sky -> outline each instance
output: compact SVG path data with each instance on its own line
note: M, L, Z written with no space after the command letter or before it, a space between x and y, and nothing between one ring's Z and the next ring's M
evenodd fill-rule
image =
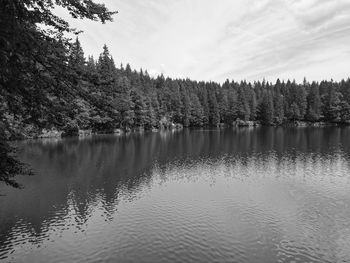
M252 81L265 79L273 82L277 79L294 79L299 82L305 77L309 80L340 79L350 77L350 0L177 0L100 0L111 10L118 10L118 14L114 16L114 21L103 24L91 21L71 19L67 13L60 9L56 12L69 21L71 26L84 31L79 37L86 55L93 55L96 59L102 51L102 46L106 43L116 63L130 64L133 69L143 69L148 71L150 75L155 76L161 73L169 77L222 82L227 79L239 81L243 80Z

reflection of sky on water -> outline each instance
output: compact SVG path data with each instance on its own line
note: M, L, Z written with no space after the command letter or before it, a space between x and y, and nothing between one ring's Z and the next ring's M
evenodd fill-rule
M350 177L348 129L332 128L328 129L283 129L263 128L250 130L186 130L182 132L166 133L133 134L128 136L100 136L82 139L32 141L19 143L22 159L30 163L36 172L36 176L19 178L25 189L16 190L5 187L0 188L5 197L0 197L0 258L8 258L12 250L15 259L26 258L31 261L57 258L61 261L83 258L88 259L128 258L127 250L131 247L138 248L140 258L152 259L153 254L148 251L146 239L156 243L147 243L156 250L163 251L170 248L157 243L172 245L183 242L182 252L186 255L190 240L197 243L198 247L192 247L194 258L201 256L208 246L213 246L214 252L208 252L208 258L220 255L232 260L234 250L243 257L235 259L254 262L254 258L245 258L251 253L266 253L266 259L275 260L276 255L283 262L289 260L299 253L300 261L320 259L334 261L336 257L349 259L350 244L348 219L350 215L349 200ZM188 240L184 240L173 233L182 233ZM158 255L158 259L171 260L163 255ZM309 249L301 253L300 247ZM224 249L233 248L231 252Z

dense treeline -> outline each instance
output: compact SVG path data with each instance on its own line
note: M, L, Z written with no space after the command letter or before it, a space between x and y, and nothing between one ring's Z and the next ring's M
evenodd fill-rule
M277 80L275 84L264 81L251 83L245 81L237 82L228 80L222 84L211 82L200 82L187 79L173 79L162 76L155 78L150 77L146 70L134 71L129 65L117 67L106 45L97 60L90 56L86 61L80 43L77 38L67 51L68 62L73 85L65 89L75 93L58 96L50 95L54 113L50 116L45 114L46 109L42 106L37 106L26 112L32 116L40 116L38 125L47 128L51 125L63 126L72 123L82 129L92 129L96 131L111 131L116 128L129 129L142 127L148 129L159 126L159 122L162 118L187 127L216 126L222 123L230 125L237 119L256 121L269 125L278 125L301 120L313 122L319 121L344 123L350 120L350 79L338 82L330 81L314 82L310 83L305 80L302 84L298 84L294 81L283 81Z
M17 124L28 133L32 129L73 127L84 129L91 129L95 131L112 132L115 128L127 129L142 128L147 129L158 128L161 118L188 127L216 126L222 123L230 125L237 119L248 121L257 121L267 125L279 125L300 120L315 122L319 121L345 123L350 120L350 79L338 82L330 81L314 82L310 83L305 80L302 84L298 84L294 81L282 81L278 80L274 83L264 81L251 83L245 81L237 82L228 80L221 84L213 82L194 81L187 79L176 79L166 78L162 75L155 78L150 77L146 70L135 71L131 69L130 65L116 67L114 60L105 44L103 51L97 60L90 56L86 60L78 37L65 51L67 66L66 83L61 83L56 86L16 95L16 101L11 100L12 92L7 94L2 104L12 125Z

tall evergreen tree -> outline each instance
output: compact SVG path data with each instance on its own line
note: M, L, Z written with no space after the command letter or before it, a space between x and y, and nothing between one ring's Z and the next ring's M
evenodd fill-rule
M316 82L312 82L309 93L307 97L307 108L306 119L312 121L316 121L320 119L321 115L321 100L319 90L319 88Z
M198 96L200 100L202 106L203 112L203 124L204 126L209 125L209 107L208 96L208 92L206 88L205 83L201 82L199 85L199 89Z
M137 127L141 127L143 128L145 124L146 115L147 111L146 106L142 97L137 90L132 90L131 93L131 97L133 105L134 118L133 125Z
M191 102L190 97L184 86L182 86L181 89L182 110L181 114L182 118L182 123L185 127L189 127L190 123L191 113Z
M274 122L277 124L282 124L284 120L284 97L282 94L282 88L283 86L280 80L278 78L277 80L274 87L273 97L274 111Z
M269 125L273 124L274 116L274 110L273 99L270 91L265 91L263 95L262 101L260 105L259 114L261 119L263 123Z
M158 124L156 111L150 100L146 100L146 109L144 123L144 127L149 130L155 127L158 127Z
M70 47L68 59L68 63L70 67L80 75L85 71L86 61L85 62L84 52L81 45L79 40L78 37L77 37L75 41Z
M304 80L304 84L303 86L299 86L297 87L296 100L295 100L299 108L300 114L300 119L304 119L306 113L307 105L307 95L306 90L308 85L305 79Z
M112 86L115 84L117 76L116 75L116 69L113 58L112 57L109 52L107 45L103 45L103 52L100 54L97 65L97 69L99 77L101 88L105 90L109 96L112 91Z
M191 110L190 125L195 127L199 127L203 126L203 124L204 114L202 106L196 94L192 93L191 96Z
M215 87L212 83L208 83L207 85L208 97L209 115L209 124L212 126L218 126L218 125L220 122L220 117L218 105L216 96Z
M237 93L235 89L231 88L228 92L228 102L227 119L227 123L231 125L238 117L238 113L237 115L238 109L238 98Z
M325 92L322 97L323 103L323 115L325 119L332 121L336 121L340 119L341 105L342 95L335 86L333 82L333 81L328 83L324 82L323 82L325 89L326 87Z
M220 118L220 122L223 123L228 123L228 118L227 114L228 108L228 102L227 91L226 91L222 88L221 90L220 88L217 94L217 100L219 112Z
M246 94L247 90L246 89L246 84L242 82L238 89L237 108L237 112L238 118L242 119L243 120L249 120L250 114L250 110Z

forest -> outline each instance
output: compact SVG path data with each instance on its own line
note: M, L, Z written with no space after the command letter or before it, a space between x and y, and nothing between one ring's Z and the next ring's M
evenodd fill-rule
M135 70L129 64L117 66L106 45L102 48L100 56L96 59L85 55L78 38L68 38L65 33L80 34L77 30L71 28L66 21L52 13L53 5L59 5L67 9L74 18L84 18L99 21L103 23L110 21L116 12L111 12L102 4L97 4L90 0L80 1L3 0L1 4L0 15L1 20L0 37L0 155L1 180L11 183L9 177L22 171L10 154L11 149L5 140L37 137L43 129L71 130L90 129L94 132L112 132L116 129L129 130L158 128L162 120L180 124L185 127L200 127L207 126L216 127L221 124L230 125L236 120L253 121L266 125L282 125L300 121L345 124L350 120L350 78L339 82L332 81L310 82L305 80L301 84L291 80L282 81L278 79L273 83L264 80L253 82L227 80L223 83L172 78L163 76L151 77L145 69Z
M74 110L69 111L64 115L72 117L65 122L76 120L78 127L107 130L117 127L124 128L143 127L147 129L158 127L160 118L165 117L173 122L181 124L185 127L217 126L221 124L231 125L238 119L246 121L257 121L266 125L280 125L297 121L346 123L350 118L350 79L337 82L331 81L309 82L305 79L301 84L289 80L270 83L264 80L252 83L244 81L239 82L227 80L222 84L215 82L194 81L189 79L173 79L162 75L155 78L150 77L146 70L132 70L129 64L117 68L107 46L103 46L103 51L97 60L90 56L85 62L84 53L77 38L68 53L68 63L76 75L74 88L79 94L72 102ZM52 119L46 123L55 123L58 119ZM72 108L71 104L67 104L66 109ZM89 95L81 96L84 92Z
M146 70L133 70L130 65L116 67L114 60L106 44L97 60L90 56L86 59L78 38L65 50L65 56L69 81L55 85L41 86L40 82L26 89L26 93L20 93L14 94L13 90L2 90L1 97L6 126L13 129L8 133L26 137L30 137L41 129L73 127L80 129L91 129L95 132L112 132L117 128L125 130L159 128L160 119L165 118L170 121L188 127L217 126L221 124L231 125L237 119L245 121L257 121L262 124L269 125L282 125L297 121L346 123L350 118L350 80L334 81L309 82L305 80L300 84L290 80L271 83L263 80L252 83L244 81L239 82L227 80L222 84L215 82L194 81L189 79L174 79L161 75L155 78L150 77Z

